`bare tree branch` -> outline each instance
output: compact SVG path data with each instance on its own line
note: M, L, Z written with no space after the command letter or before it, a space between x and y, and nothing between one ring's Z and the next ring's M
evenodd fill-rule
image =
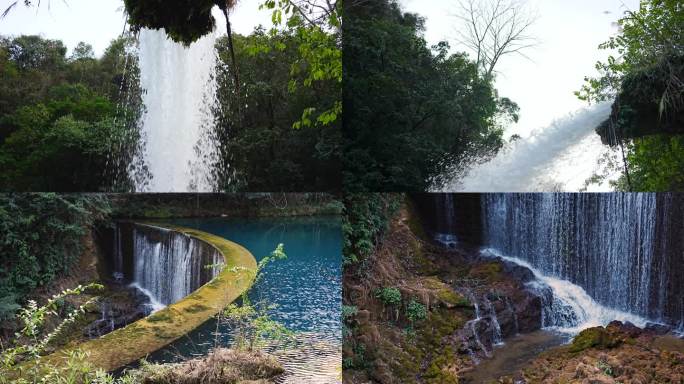
M459 25L456 29L456 40L474 53L478 67L485 77L490 77L494 75L496 66L504 55L517 54L528 57L522 52L537 45L537 40L532 36L528 34L529 30L536 21L538 16L527 11L524 0L458 0L459 9L453 16L459 20Z

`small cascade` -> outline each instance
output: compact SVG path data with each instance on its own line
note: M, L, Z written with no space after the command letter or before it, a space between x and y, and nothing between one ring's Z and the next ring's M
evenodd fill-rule
M465 326L467 328L469 327L475 340L478 347L484 353L486 357L491 357L491 353L482 342L479 333L477 326L483 318L477 317L476 319L468 321Z
M434 235L435 240L448 248L454 248L457 246L458 242L456 234L456 230L454 204L454 196L450 194L437 194L435 201L435 209L440 219L439 224Z
M160 228L136 225L133 231L134 248L133 252L134 268L134 276L132 286L138 289L150 298L150 305L154 311L173 303L186 296L214 277L218 273L217 268L206 269L206 265L214 265L221 261L220 253L213 247L203 242L181 233Z
M445 213L444 217L446 222L446 233L451 234L455 234L454 217L454 202L452 194L442 194L441 197L444 201L443 205L443 209Z
M118 282L122 282L124 278L123 255L122 242L121 233L121 229L118 225L114 230L114 250L113 254L114 258L113 269L113 278Z
M504 299L507 309L512 315L514 326L514 334L517 335L520 333L520 328L517 314L510 298L506 297L504 297Z
M482 250L482 255L486 257L499 258L527 268L534 274L535 280L526 283L527 287L536 292L542 297L543 306L542 311L542 327L548 329L570 334L575 334L586 328L598 326L604 326L614 320L627 321L641 327L645 326L648 320L642 317L618 310L609 308L598 303L581 287L569 281L546 275L542 272L523 260L513 257L506 256L494 249L488 248Z
M488 298L484 295L483 300L486 310L491 319L493 327L493 342L495 346L502 345L504 344L503 337L500 325L497 318L496 312Z
M456 248L456 247L458 243L456 236L452 234L448 234L438 233L434 236L435 241L436 241L441 244L448 248Z
M479 359L475 356L479 350L488 358L492 356L493 348L504 344L504 340L503 333L496 314L494 307L486 294L481 295L481 299L472 291L468 289L459 289L459 292L466 296L474 306L475 318L468 321L464 326L465 332L461 333L461 338L465 347L466 351L477 365Z

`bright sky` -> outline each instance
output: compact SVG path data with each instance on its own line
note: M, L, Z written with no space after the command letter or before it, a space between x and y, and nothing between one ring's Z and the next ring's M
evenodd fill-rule
M18 4L4 19L0 19L0 35L39 34L47 38L61 39L71 51L81 40L92 45L97 56L101 55L109 44L111 40L119 36L124 29L125 23L123 8L123 0L51 0L48 7L48 0L43 0L43 5L38 9L34 7L28 8ZM231 22L236 33L247 34L251 32L256 25L261 24L270 27L270 12L258 10L259 1L249 0L240 2L231 17ZM15 0L0 0L0 14L5 8ZM215 17L221 21L223 17L219 10L215 10ZM224 23L220 22L218 27L223 28Z
M509 56L502 59L497 66L498 75L496 84L501 96L509 97L521 107L521 121L509 130L509 134L517 133L526 138L533 130L548 125L551 121L587 105L574 97L573 92L579 90L585 76L595 74L594 63L607 57L607 53L596 48L618 31L614 23L628 9L637 10L639 0L529 0L527 5L540 16L530 33L538 39L540 44L526 52L530 60L520 56ZM445 40L450 42L453 50L465 50L454 39L459 20L452 16L458 8L457 0L399 0L406 10L426 17L426 39L431 43Z

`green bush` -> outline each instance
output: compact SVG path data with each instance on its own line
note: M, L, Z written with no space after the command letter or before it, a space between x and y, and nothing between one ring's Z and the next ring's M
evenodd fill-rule
M401 292L397 288L391 287L384 287L386 288L377 289L375 293L376 298L380 299L385 305L395 305L401 303Z
M417 321L425 320L427 316L427 312L426 308L423 304L419 303L412 299L407 306L406 316L411 323L415 323Z
M0 194L0 293L3 298L0 302L0 320L11 318L27 293L54 280L58 276L68 275L72 267L78 260L83 249L82 239L92 225L108 216L109 206L106 197L95 195L61 195L50 193L37 193L35 194Z
M403 198L401 194L368 193L370 194L350 194L345 197L342 229L344 237L343 260L344 265L350 265L362 261L372 253L386 231L393 216L397 213Z

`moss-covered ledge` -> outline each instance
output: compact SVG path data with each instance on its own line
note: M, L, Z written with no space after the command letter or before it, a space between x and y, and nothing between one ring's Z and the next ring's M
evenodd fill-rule
M161 224L143 223L145 225L173 230L200 240L213 246L224 256L226 266L219 275L183 299L149 316L103 336L72 347L63 349L41 359L41 364L61 364L72 350L79 349L89 354L88 361L95 367L111 371L136 361L180 338L196 328L216 314L250 288L256 273L257 263L253 255L240 245L220 237L193 229Z

